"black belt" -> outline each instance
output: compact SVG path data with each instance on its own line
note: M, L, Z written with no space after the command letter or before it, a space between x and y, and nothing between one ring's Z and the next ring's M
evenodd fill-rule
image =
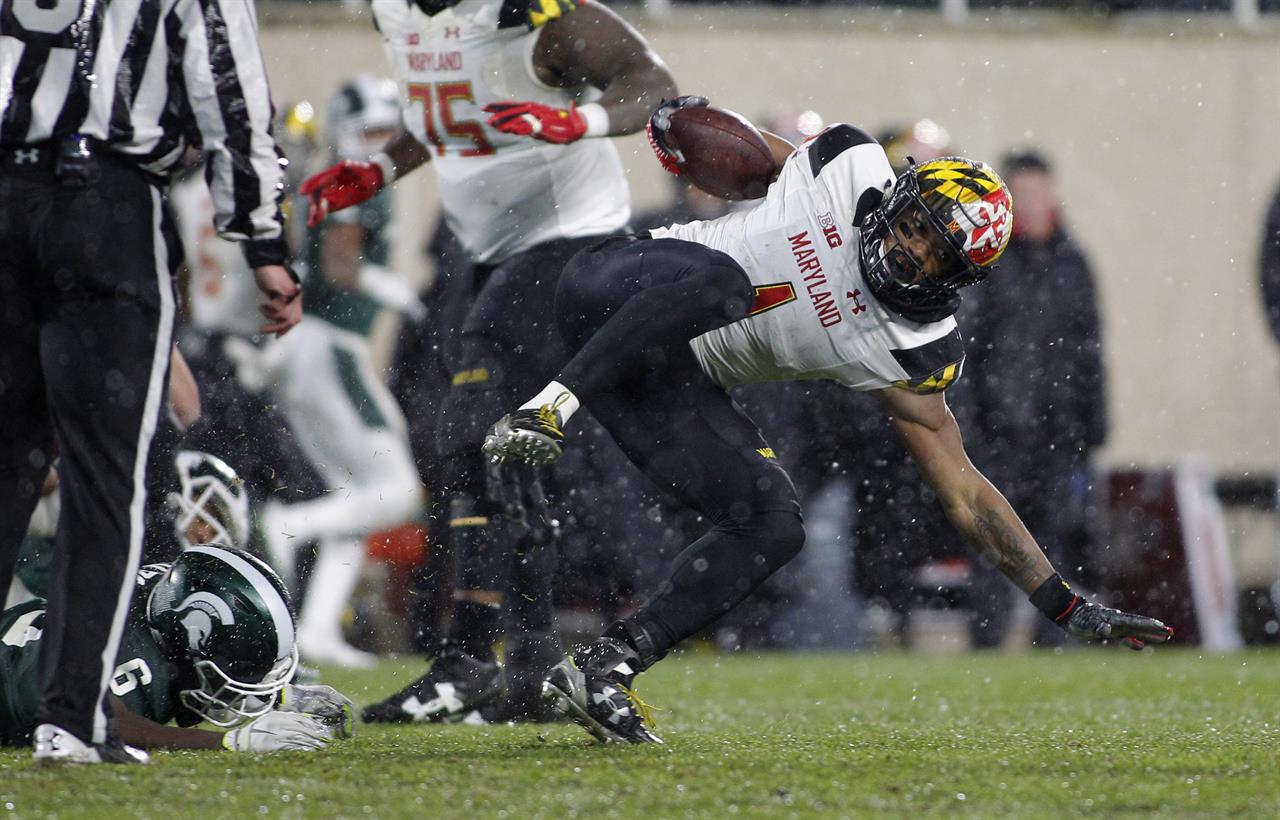
M66 154L66 146L53 139L30 144L14 146L0 146L0 174L32 173L42 175L57 174L59 152ZM147 179L152 184L163 188L166 183L164 178L142 168L133 157L110 149L106 143L90 139L87 143L86 163L90 165L101 162L135 171ZM91 171L95 178L98 171Z
M25 145L0 147L0 171L9 172L37 172L44 173L51 172L56 168L57 151L53 140Z

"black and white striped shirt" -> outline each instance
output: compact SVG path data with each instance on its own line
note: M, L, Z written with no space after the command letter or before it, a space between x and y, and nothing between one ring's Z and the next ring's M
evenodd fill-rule
M208 177L215 204L215 227L222 236L234 240L256 239L259 265L269 262L259 254L267 247L283 246L279 202L284 185L280 155L271 133L272 106L258 39L253 0L0 0L0 148L11 149L75 133L106 142L112 150L134 158L142 169L165 176L179 165L188 141L198 141L206 154Z

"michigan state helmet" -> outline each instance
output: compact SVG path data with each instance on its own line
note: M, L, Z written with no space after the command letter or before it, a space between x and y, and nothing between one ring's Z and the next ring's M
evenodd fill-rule
M175 536L184 550L196 543L214 544L230 548L243 547L247 542L249 531L249 503L244 483L233 469L219 458L204 452L186 450L177 452L175 460L180 492L168 494L168 502L174 516ZM203 531L197 542L192 541L190 533L195 522L204 523Z
M959 288L984 280L1009 242L1013 221L1012 198L1006 184L989 165L959 157L942 157L917 166L912 164L897 180L885 199L863 220L860 252L867 283L878 300L891 310L914 322L935 322L953 314L960 304ZM918 258L908 251L908 244L923 236L936 260Z
M397 129L402 124L398 88L392 79L362 73L356 75L342 85L329 100L326 111L326 125L327 137L338 159L362 160L381 149L386 141L386 134L371 140L369 135L379 131L384 132Z
M179 698L186 707L218 726L231 727L272 710L280 691L294 675L298 661L293 617L284 584L265 563L246 552L210 546L195 546L180 554L162 578L155 582L147 600L146 622L158 644L181 669L192 668L196 686L179 690Z

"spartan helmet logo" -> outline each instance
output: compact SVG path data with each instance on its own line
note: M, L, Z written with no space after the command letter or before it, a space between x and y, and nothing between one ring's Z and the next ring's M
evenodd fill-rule
M230 625L235 623L234 616L229 606L224 600L209 592L199 591L185 598L175 609L179 622L186 628L189 649L194 652L202 652L212 633L215 625Z

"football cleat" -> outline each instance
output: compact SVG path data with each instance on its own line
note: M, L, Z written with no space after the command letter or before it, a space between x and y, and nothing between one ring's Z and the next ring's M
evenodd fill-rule
M550 464L558 459L563 451L565 437L561 427L562 421L555 404L545 404L538 408L521 409L504 416L489 429L482 450L492 461L519 460L534 466Z
M481 661L450 644L443 648L426 674L383 701L367 706L362 712L362 719L369 723L457 722L479 707L492 701L501 693L502 685L501 671L497 663Z
M663 743L651 729L650 707L635 694L630 685L640 669L639 658L634 650L619 641L609 638L600 638L555 666L543 684L544 698L602 742L643 743Z
M53 724L40 724L35 730L33 760L40 765L69 765L107 763L126 764L147 764L150 757L143 751L112 740L102 744L92 744L86 743L65 730Z

